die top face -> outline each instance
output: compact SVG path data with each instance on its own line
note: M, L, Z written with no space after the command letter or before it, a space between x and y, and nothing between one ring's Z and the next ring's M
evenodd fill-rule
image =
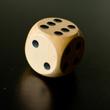
M46 18L41 20L38 22L37 23L38 28L45 33L46 33L51 36L60 37L68 37L73 36L77 34L79 30L77 26L73 23L72 22L65 19L54 17L49 17L51 18Z

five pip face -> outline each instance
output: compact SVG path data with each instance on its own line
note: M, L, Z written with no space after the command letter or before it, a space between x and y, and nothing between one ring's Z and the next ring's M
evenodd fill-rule
M29 64L32 68L33 70L42 75L50 77L57 77L65 75L72 72L81 59L84 51L84 39L78 27L72 22L68 20L60 18L54 17L48 17L50 18L45 18L38 21L31 29L27 37L25 45L25 52L26 58Z

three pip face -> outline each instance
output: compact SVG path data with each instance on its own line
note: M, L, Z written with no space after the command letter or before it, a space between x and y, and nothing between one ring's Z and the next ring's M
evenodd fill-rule
M25 45L25 52L26 58L29 64L32 68L33 70L42 75L50 77L57 77L65 75L73 71L81 59L84 51L84 39L78 27L72 22L68 20L62 18L52 17L48 17L50 18L45 18L38 21L31 29L27 37Z

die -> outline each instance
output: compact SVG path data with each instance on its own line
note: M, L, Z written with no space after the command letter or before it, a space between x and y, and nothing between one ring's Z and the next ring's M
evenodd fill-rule
M29 64L35 72L40 74L44 76L51 77L57 77L65 75L70 73L73 71L80 61L83 55L84 51L84 38L79 28L72 22L68 20L62 18L54 17L50 17L39 20L33 27L32 27L27 37L25 45L25 55L27 60Z

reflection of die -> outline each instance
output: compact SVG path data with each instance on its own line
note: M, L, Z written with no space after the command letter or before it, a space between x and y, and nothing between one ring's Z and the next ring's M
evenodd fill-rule
M57 18L51 17L50 18L46 18L39 21L33 26L28 35L25 46L25 52L27 60L30 65L36 72L45 76L54 77L61 76L69 73L72 72L80 60L83 54L84 48L84 40L79 29L78 28L75 24L67 20L61 18Z

